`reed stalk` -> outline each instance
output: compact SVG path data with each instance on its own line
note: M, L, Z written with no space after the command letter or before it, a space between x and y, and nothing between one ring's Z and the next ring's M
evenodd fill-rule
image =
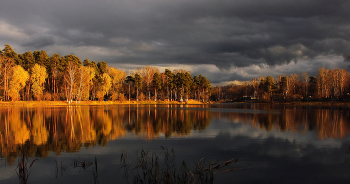
M156 184L160 183L165 184L210 184L214 182L214 173L220 172L235 171L241 168L226 169L227 166L233 163L237 163L239 159L231 159L226 161L221 164L216 160L209 162L202 158L196 163L194 165L192 169L189 169L185 161L182 161L178 169L176 165L175 154L174 148L169 151L167 148L162 147L164 154L163 160L159 155L155 154L143 149L139 153L137 150L136 157L137 162L135 167L131 168L128 159L127 153L123 152L120 159L120 166L118 171L122 169L124 172L123 177L129 184L131 180L133 184L145 183L149 183Z

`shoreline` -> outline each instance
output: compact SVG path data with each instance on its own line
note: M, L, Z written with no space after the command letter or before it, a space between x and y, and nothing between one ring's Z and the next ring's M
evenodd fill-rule
M168 104L175 105L185 105L183 104L192 105L208 104L212 103L210 102L205 103L193 100L189 100L188 102L168 101L121 101L82 101L78 102L74 101L70 103L66 101L14 101L16 102L10 101L0 101L0 107L8 107L12 106L21 107L32 107L59 106L81 106L100 105L113 105L128 104L137 105L135 104L144 105L148 105L146 104L153 105L164 105Z
M0 107L35 107L58 106L79 106L102 105L125 105L129 104L134 105L191 105L215 104L238 104L242 103L261 104L272 104L291 105L314 106L341 106L350 107L350 102L344 101L329 101L307 102L274 102L270 103L262 102L207 102L205 103L193 100L189 100L188 102L168 101L121 101L86 101L76 102L74 101L70 103L66 101L14 101L16 102L10 101L0 101Z

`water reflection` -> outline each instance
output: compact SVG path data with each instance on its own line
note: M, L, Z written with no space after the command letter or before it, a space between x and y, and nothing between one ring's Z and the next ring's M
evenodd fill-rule
M239 112L225 113L217 112L219 113L213 113L213 117L220 119L225 119L230 121L251 124L251 126L269 131L274 128L280 131L301 132L316 131L320 140L330 138L344 138L350 131L350 113L349 108L331 107L290 106L282 105L273 105L245 104L244 106L240 104L240 108L244 108L254 110L265 110L266 113L243 113Z
M23 108L17 107L1 109L0 118L0 129L1 157L6 158L11 165L20 154L19 145L24 143L28 148L27 155L31 157L48 157L50 150L59 155L62 151L75 152L79 151L83 146L88 147L98 145L106 146L109 140L114 140L124 136L129 133L143 139L153 139L162 136L169 138L175 136L185 136L191 134L192 130L202 131L208 127L213 118L233 122L244 123L263 130L269 131L274 128L280 131L301 132L316 131L319 139L334 138L343 138L350 131L349 122L349 109L337 108L277 106L253 104L240 104L233 106L214 105L209 108L202 106L188 106L184 107L168 105L157 106L153 105L96 106L33 108Z
M134 134L140 138L151 139L163 135L166 137L179 136L190 134L191 130L200 130L204 129L209 125L211 118L211 113L204 109L200 110L182 109L173 108L169 106L159 109L154 107L146 106L137 107L135 106L111 106L101 107L97 106L87 107L86 106L78 107L69 107L37 108L5 108L1 110L0 116L1 120L0 127L1 156L8 158L9 163L13 164L14 160L19 154L19 144L25 143L29 147L28 151L29 156L43 157L47 157L50 151L54 152L58 155L63 151L74 152L79 151L83 144L86 147L93 146L98 144L103 146L107 145L108 140L114 140L125 135L127 131Z

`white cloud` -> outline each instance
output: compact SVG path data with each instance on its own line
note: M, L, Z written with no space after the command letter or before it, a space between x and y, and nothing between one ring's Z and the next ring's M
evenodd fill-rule
M0 37L3 37L8 39L12 39L16 41L20 41L27 38L28 37L23 30L20 29L20 28L13 25L7 23L7 22L0 20Z

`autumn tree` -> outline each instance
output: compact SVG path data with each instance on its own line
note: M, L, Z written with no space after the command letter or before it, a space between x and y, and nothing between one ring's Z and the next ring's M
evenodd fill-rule
M340 90L340 94L343 95L344 95L344 91L346 83L346 80L348 73L345 69L341 69L339 76L340 75L339 79L340 77L339 81L340 85L339 83Z
M32 85L32 91L34 96L37 100L41 100L43 93L43 89L44 91L43 85L45 81L48 76L45 67L38 64L35 64L33 68L32 69L31 81Z
M82 66L77 70L79 70L78 73L77 92L77 96L76 100L79 101L84 100L88 100L89 98L89 94L90 84L92 80L95 76L95 70L92 68L88 66Z
M78 100L85 100L89 97L95 100L97 95L100 100L107 94L125 93L127 84L125 82L126 72L110 67L103 61L95 62L84 59L84 68L79 58L73 55L69 55L62 57L58 54L53 54L50 58L45 50L31 52L29 51L18 55L9 45L5 45L4 49L0 51L0 71L4 100L9 100L9 82L13 80L12 76L17 76L11 72L17 71L17 67L12 68L12 66L19 65L29 74L29 78L25 90L21 88L23 99L28 100L33 96L39 101L44 94L54 95L54 99L67 99L70 103L73 99ZM167 69L162 73L155 67L145 66L130 74L135 79L132 86L130 82L130 88L137 89L136 98L138 101L139 95L139 91L143 90L142 93L144 99L144 92L148 93L148 99L152 98L150 88L154 89L154 93L155 99L162 98L172 99L173 93L180 93L182 99L185 95L188 99L192 95L206 97L210 92L211 87L205 87L205 89L199 84L204 82L198 79L198 83L194 83L190 73L181 69L174 70L174 73ZM11 82L11 99L17 99L21 95L14 96L16 89ZM42 77L46 78L45 83L40 80ZM179 72L177 82L174 78ZM129 96L133 94L130 89ZM43 74L44 66L46 75ZM197 94L200 90L202 94ZM203 81L207 82L210 85L209 81Z
M99 74L107 73L108 69L108 64L104 61L99 61L97 64L97 66L99 70Z
M3 81L4 89L4 100L9 100L8 90L9 86L9 75L11 67L14 66L15 62L18 58L17 54L12 48L10 45L5 44L5 48L4 48L0 57L1 73Z
M99 87L96 94L97 97L100 101L103 100L104 96L108 94L108 92L110 89L112 85L112 83L110 82L112 82L111 78L107 73L103 73L101 77L100 78L100 82Z
M318 96L321 98L327 98L329 93L328 93L327 76L327 69L323 68L320 68L316 78L317 78L317 86Z
M21 66L28 72L29 76L29 80L27 81L25 89L26 93L26 100L30 100L31 83L30 78L31 80L31 70L35 64L35 60L33 55L31 51L27 51L29 52L25 52L22 56L22 62Z
M91 99L92 100L96 98L96 93L98 84L98 80L100 73L100 72L97 66L96 62L92 61L91 63L88 59L85 59L83 63L83 66L88 67L90 67L91 71L90 73L90 77L88 78L91 78L89 85L89 92Z
M119 97L119 93L121 92L122 85L126 76L126 74L124 70L119 70L113 67L108 67L108 72L111 77L112 81L111 93L113 98L116 99Z
M19 91L25 86L27 79L28 81L29 76L28 72L23 69L20 65L15 65L15 66L11 68L10 74L9 91L9 96L11 97L12 101L20 100L20 96Z

